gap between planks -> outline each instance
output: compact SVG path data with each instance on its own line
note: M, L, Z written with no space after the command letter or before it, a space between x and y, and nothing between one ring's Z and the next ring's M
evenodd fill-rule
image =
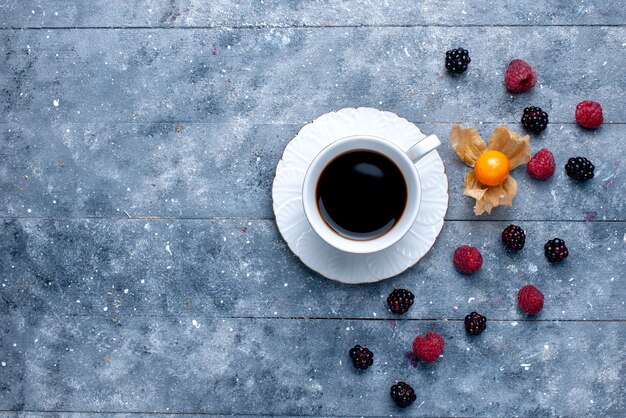
M622 28L626 27L626 23L618 24L523 24L487 24L471 23L469 24L366 24L342 25L313 25L299 24L295 25L283 24L215 25L185 26L106 26L83 26L79 27L69 26L41 26L37 27L17 26L0 27L0 31L50 30L214 30L218 29L227 30L254 30L277 29L348 29L369 28L373 29L396 28L554 28L567 28L588 27L599 28L610 27Z
M118 320L126 320L136 318L161 319L178 319L195 317L207 320L223 320L278 321L339 321L382 322L388 321L401 322L463 322L465 318L412 318L390 317L372 317L368 318L354 317L327 317L315 316L311 317L299 316L243 316L203 317L203 312L184 314L171 313L173 314L152 313L122 314L113 316ZM504 323L534 322L551 323L626 323L626 319L549 319L527 318L505 319L495 319L489 318L489 322ZM96 313L67 313L58 315L59 317L72 318L89 318L102 315ZM9 316L8 313L0 316Z
M251 413L195 412L154 411L156 410L144 411L120 411L88 410L83 411L61 410L28 409L12 410L0 409L0 414L4 413L19 414L25 413L30 414L74 414L103 415L129 415L152 416L160 415L165 416L217 416L222 417L226 416L233 417L241 416L250 417L293 417L294 415L267 414ZM332 415L337 417L348 418L377 417L380 415ZM297 416L319 417L319 414L303 414L299 411ZM470 418L470 416L464 416L454 415L458 418Z

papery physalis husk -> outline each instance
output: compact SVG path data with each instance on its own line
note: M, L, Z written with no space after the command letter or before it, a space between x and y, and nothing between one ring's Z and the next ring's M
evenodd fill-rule
M492 209L498 206L511 206L517 191L517 183L513 177L509 175L502 184L495 186L487 186L479 182L476 178L473 171L469 171L465 178L465 182L464 195L470 196L476 199L474 210L475 215L480 215L485 212L490 213Z
M531 159L530 152L530 147L529 142L531 138L527 135L521 137L518 133L511 131L506 126L497 126L494 130L489 141L488 149L497 150L506 155L510 161L510 169L512 170L519 166L519 165L527 163Z
M450 133L450 139L453 149L466 164L472 167L480 154L487 148L502 152L510 159L511 170L530 160L529 135L523 137L503 126L496 127L487 146L476 130L472 128L461 128L459 124L455 124ZM476 201L474 211L477 216L485 212L490 213L492 209L498 206L511 206L517 191L517 182L509 175L502 184L495 186L488 186L481 183L477 180L472 169L465 177L464 195L473 197Z
M478 157L487 147L484 141L479 134L474 128L461 128L457 122L453 127L450 133L450 139L452 147L459 156L468 166L473 167Z

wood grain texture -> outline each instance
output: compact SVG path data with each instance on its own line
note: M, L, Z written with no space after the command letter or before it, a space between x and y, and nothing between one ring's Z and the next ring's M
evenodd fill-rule
M276 26L332 26L479 25L613 25L626 23L626 5L623 0L610 1L590 0L575 2L564 0L538 0L532 2L532 7L527 3L502 0L483 1L475 0L436 0L413 2L402 0L355 0L348 2L337 0L308 1L296 0L271 0L259 1L251 0L229 1L175 0L165 1L157 0L116 2L113 8L107 0L94 0L87 2L60 0L49 2L38 0L6 0L1 9L0 28L111 27L156 27L160 28L183 27L249 26L262 28Z
M466 416L505 415L534 416L619 416L625 413L624 397L619 395L624 379L625 323L533 322L490 322L486 331L478 337L467 336L460 321L407 322L256 319L211 320L200 315L170 316L166 318L122 317L115 323L101 316L73 317L42 315L34 323L3 315L2 320L12 331L0 373L11 378L3 383L0 409L123 412L177 412L181 413L376 416L387 415ZM436 331L446 339L443 357L433 364L413 364L405 355L417 333ZM416 404L409 410L399 410L391 401L388 388L399 378L419 389ZM356 343L368 345L374 351L375 365L365 372L355 372L347 352Z
M4 220L1 229L0 275L2 279L0 312L29 320L37 320L45 312L55 315L99 315L110 319L120 315L174 316L189 313L213 318L246 317L321 318L398 318L388 312L385 299L394 287L406 288L418 295L414 307L402 318L461 319L475 309L492 319L525 320L516 305L517 290L528 282L542 289L546 298L544 310L538 318L544 320L626 320L625 254L623 238L625 223L518 222L527 232L527 245L520 254L511 254L505 251L499 237L507 222L447 222L433 249L414 267L396 278L371 285L344 285L323 278L305 267L285 246L272 220L21 220ZM457 273L451 260L454 249L461 244L472 244L481 249L485 265L479 273L468 277ZM561 264L551 265L543 256L543 243L554 237L564 238L571 256Z
M533 104L547 109L553 123L574 123L574 108L581 100L594 99L602 101L606 123L626 123L626 111L622 99L626 94L626 76L621 58L626 45L626 27L497 27L488 29L453 27L416 27L412 28L311 28L260 30L256 29L140 30L105 30L1 31L0 92L0 122L98 122L103 123L126 122L227 122L303 124L326 112L352 106L378 107L403 115L417 122L518 122L524 107ZM521 57L535 66L538 74L538 86L524 94L512 95L503 87L504 71L509 60ZM471 69L460 77L451 77L444 68L445 51L460 45L469 50L472 57Z

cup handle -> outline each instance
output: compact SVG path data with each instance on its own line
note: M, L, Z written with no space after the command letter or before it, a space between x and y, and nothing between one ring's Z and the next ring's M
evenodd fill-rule
M431 135L424 138L418 142L414 145L406 152L410 159L415 163L425 156L430 152L437 148L441 143L436 135Z

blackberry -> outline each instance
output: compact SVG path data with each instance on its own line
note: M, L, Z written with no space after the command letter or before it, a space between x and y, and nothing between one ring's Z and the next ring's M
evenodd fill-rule
M502 240L505 245L509 249L513 251L519 251L524 247L525 241L526 236L524 230L520 227L516 225L511 224L504 229L502 233Z
M538 107L531 106L524 109L522 118L521 122L525 129L535 134L538 134L544 130L545 130L548 124L548 114Z
M414 302L414 297L413 293L405 289L394 289L387 299L387 303L389 308L391 312L402 315L407 312Z
M355 368L364 370L373 364L373 353L366 347L361 347L359 344L350 349L349 354L353 362Z
M396 404L400 407L404 408L409 406L416 400L416 396L415 392L411 386L401 381L391 386L390 393L391 397Z
M466 71L471 60L468 51L462 48L456 48L458 49L453 49L446 52L446 60L445 65L447 69L451 72L455 74L460 74Z
M544 252L546 257L549 261L553 263L562 261L568 257L568 250L563 240L558 238L554 238L554 239L547 241L544 247Z
M568 176L576 180L581 181L586 181L593 178L594 174L595 166L587 159L583 157L576 157L574 158L570 158L565 166L565 169Z
M481 315L476 312L472 312L466 316L464 322L466 330L470 335L478 335L483 332L486 328L486 317Z

